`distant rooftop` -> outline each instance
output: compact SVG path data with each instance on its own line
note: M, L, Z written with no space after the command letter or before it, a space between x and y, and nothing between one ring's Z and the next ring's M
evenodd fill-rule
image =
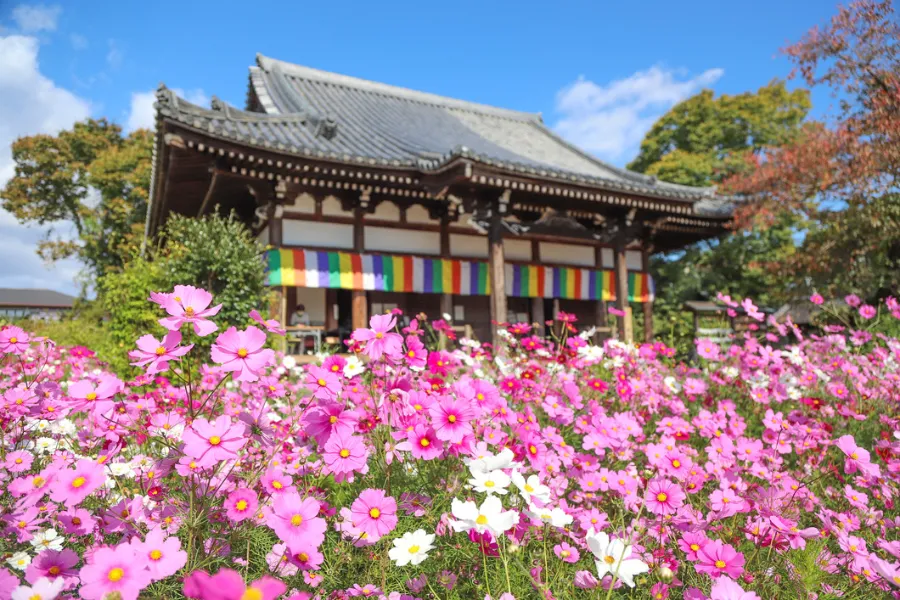
M0 288L0 307L7 308L72 308L76 297L52 290L44 289Z

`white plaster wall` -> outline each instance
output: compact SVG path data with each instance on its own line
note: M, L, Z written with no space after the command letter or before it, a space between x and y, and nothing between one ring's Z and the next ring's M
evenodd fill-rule
M487 236L478 236L459 234L450 234L450 252L452 256L464 258L486 258L488 254Z
M290 211L299 212L310 214L315 214L315 206L316 202L314 197L308 193L303 193L296 197L291 204L286 206Z
M325 216L336 216L352 218L354 214L350 211L346 211L342 209L340 200L333 196L328 196L323 200L322 207L322 214Z
M601 248L601 255L602 263L601 267L604 269L614 269L614 252L612 248Z
M307 246L329 248L353 249L353 226L349 224L342 224L284 219L283 224L283 244L290 246Z
M640 251L628 250L626 252L626 265L629 270L642 270L643 266L642 261L642 256Z
M365 250L370 251L389 252L432 255L440 254L440 236L439 232L407 230L369 226L365 226Z
M504 252L506 260L525 261L531 261L533 258L531 246L531 241L525 240L517 240L505 239L503 243L504 245Z
M268 225L263 227L263 228L257 236L257 241L261 244L265 246L269 244L269 234Z
M419 223L424 224L439 225L440 221L436 219L433 219L429 216L428 209L421 205L411 205L406 212L406 221L409 223Z
M371 215L367 215L367 218L379 220L392 221L399 222L400 218L400 210L398 206L392 202L388 201L383 201L376 206L375 210Z
M540 242L540 256L542 262L591 267L595 266L595 251L594 247L569 244L561 244L545 242Z

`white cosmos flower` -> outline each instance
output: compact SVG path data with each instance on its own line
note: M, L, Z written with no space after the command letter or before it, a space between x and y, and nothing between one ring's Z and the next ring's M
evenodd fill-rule
M41 437L36 440L35 444L35 448L36 453L41 454L51 454L57 449L58 445L57 441L51 438L45 437Z
M32 559L30 555L23 551L21 551L12 555L6 562L13 568L17 570L24 571L30 564Z
M288 370L293 369L296 365L296 359L292 356L288 355L283 358L282 362L282 366Z
M30 541L31 545L39 551L46 549L58 551L62 550L64 540L55 529L50 528L34 535Z
M562 528L572 523L573 518L560 508L552 508L548 506L542 508L530 503L528 508L525 512L530 517L541 521L554 527Z
M364 372L365 371L365 367L357 355L353 355L348 358L343 370L344 377L351 378Z
M454 499L451 505L451 511L456 520L451 520L450 525L456 532L466 532L473 529L480 533L489 531L496 537L514 527L519 521L519 514L515 511L504 511L500 499L496 496L489 496L479 508L475 503L470 501L464 502Z
M505 495L509 492L505 489L510 485L511 479L501 470L494 470L486 473L479 471L472 471L472 477L468 482L476 492L483 493Z
M388 553L389 557L395 562L397 566L406 566L407 564L418 565L426 559L429 551L434 548L433 543L435 539L435 534L427 534L423 529L419 529L413 532L406 532L402 537L394 539L393 546Z
M531 504L534 498L538 499L545 503L549 503L551 491L549 487L541 483L537 475L531 475L526 479L518 470L514 470L511 475L511 480L527 503Z
M115 462L111 463L107 463L107 467L113 476L118 477L134 477L136 473L130 462Z
M626 545L624 541L617 539L610 539L606 533L602 532L596 533L592 527L585 536L588 546L595 558L595 563L599 580L609 573L630 587L635 587L634 576L649 571L649 566L639 559L631 559L632 546Z
M40 577L32 586L24 585L20 585L13 590L11 596L11 600L54 600L59 594L66 583L66 579L62 577L57 577L52 581L45 577Z
M473 475L477 472L486 473L497 470L518 468L522 465L514 461L514 453L508 448L504 448L499 454L495 455L487 453L475 459L466 459L465 462Z

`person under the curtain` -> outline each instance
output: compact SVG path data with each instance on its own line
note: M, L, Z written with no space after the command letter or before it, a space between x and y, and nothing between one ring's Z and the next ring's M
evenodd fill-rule
M290 326L310 326L310 318L308 313L307 313L303 304L298 304L295 309L290 318Z

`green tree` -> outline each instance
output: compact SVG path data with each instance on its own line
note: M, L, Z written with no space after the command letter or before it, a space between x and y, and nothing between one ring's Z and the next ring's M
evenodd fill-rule
M715 98L711 90L705 90L675 106L655 123L642 142L639 154L627 167L633 170L657 176L661 180L693 186L708 186L722 181L733 173L745 168L747 153L759 153L768 148L780 146L793 138L811 108L809 92L804 89L788 91L783 81L776 80L753 93L749 92L737 95L723 95Z
M151 167L152 133L141 129L124 136L120 127L103 119L88 119L54 136L42 134L20 138L11 145L16 172L0 192L0 205L26 225L51 225L70 224L77 235L76 239L67 239L52 231L39 245L39 256L49 261L70 257L81 258L93 275L99 276L111 269L121 268L139 249L147 207Z

